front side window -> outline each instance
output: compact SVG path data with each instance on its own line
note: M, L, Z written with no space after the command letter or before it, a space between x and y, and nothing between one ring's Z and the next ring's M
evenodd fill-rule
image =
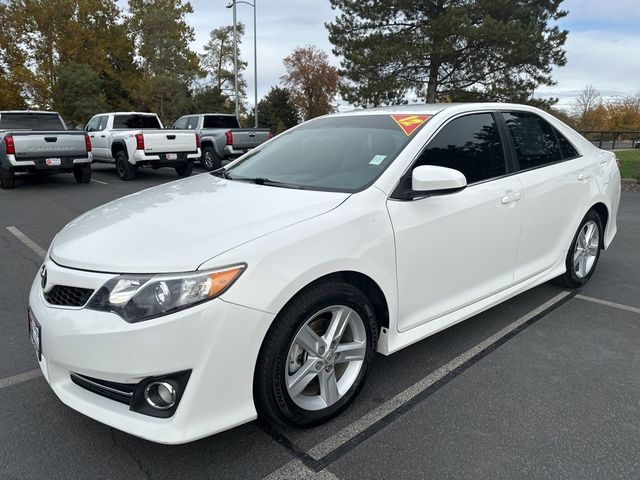
M189 117L187 128L193 130L197 129L199 117L195 116L191 116L193 117Z
M98 127L100 123L100 117L96 116L97 117L92 118L87 125L86 129L88 132L97 131Z
M505 157L498 129L490 113L479 113L456 118L444 126L427 145L414 166L429 165L451 168L463 173L470 184L505 175L506 171Z
M99 124L97 128L99 131L103 131L106 128L107 124L108 116L104 115L99 117Z
M227 170L232 179L267 179L271 181L296 185L303 188L333 191L357 192L374 182L404 148L423 125L425 121L408 135L390 115L359 115L318 118L277 136L258 150L253 151Z
M563 158L559 147L553 127L537 115L526 112L509 112L503 114L506 123L513 140L518 158L520 170L524 170L541 166L559 161Z
M189 117L182 117L177 120L173 126L174 129L186 129L188 123Z

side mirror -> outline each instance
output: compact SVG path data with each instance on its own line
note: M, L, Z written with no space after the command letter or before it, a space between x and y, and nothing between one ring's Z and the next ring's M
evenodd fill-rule
M415 192L438 194L453 193L467 187L467 182L466 177L459 171L450 168L427 165L415 167L412 173L412 190Z

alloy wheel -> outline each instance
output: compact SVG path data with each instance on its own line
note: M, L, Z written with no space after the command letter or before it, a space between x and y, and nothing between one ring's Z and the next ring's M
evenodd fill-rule
M597 258L598 250L600 243L600 234L598 226L594 221L590 220L584 224L577 237L573 258L573 265L575 274L579 278L585 278L591 271Z

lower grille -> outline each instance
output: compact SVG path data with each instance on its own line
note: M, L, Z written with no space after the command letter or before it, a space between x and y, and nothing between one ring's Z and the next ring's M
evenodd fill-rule
M83 288L59 285L55 285L53 288L44 294L46 300L50 304L58 306L66 306L79 307L84 306L91 296L94 291L95 290Z
M131 404L132 397L137 384L125 384L96 379L94 378L81 375L72 372L70 375L72 381L77 385L89 391L107 398L129 405Z

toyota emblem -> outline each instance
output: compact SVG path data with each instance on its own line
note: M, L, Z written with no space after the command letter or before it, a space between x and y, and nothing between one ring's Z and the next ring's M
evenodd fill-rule
M41 286L43 290L44 290L47 284L47 272L46 265L43 265L40 272L41 280Z

